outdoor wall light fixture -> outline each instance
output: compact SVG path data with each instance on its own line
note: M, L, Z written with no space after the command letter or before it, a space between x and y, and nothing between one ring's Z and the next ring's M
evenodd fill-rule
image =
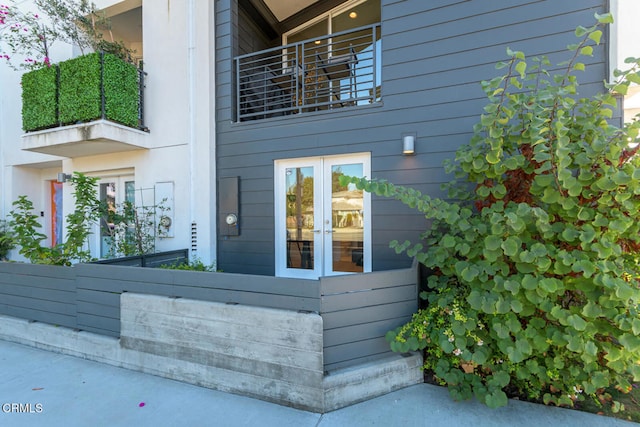
M66 174L62 172L61 172L57 174L57 182L62 183L70 181L72 179L72 175L70 174Z
M415 146L416 134L414 133L406 133L402 135L402 153L405 155L413 155L415 152Z

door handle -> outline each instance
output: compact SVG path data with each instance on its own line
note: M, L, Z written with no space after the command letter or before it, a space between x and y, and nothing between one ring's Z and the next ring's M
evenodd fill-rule
M325 234L328 234L333 233L333 230L325 230Z
M321 230L317 229L316 230L312 230L313 233L317 233L316 234L321 232Z

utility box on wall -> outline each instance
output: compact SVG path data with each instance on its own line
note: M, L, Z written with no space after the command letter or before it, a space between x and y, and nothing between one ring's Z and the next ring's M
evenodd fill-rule
M220 235L227 236L239 236L239 177L232 177L220 178L218 185L219 202L218 227Z
M158 228L161 232L159 237L166 238L175 237L174 228L175 207L174 204L174 182L159 182L154 185L155 203L157 207L157 214Z

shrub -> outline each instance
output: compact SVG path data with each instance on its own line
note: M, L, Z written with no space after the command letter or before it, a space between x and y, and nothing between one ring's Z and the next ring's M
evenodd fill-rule
M75 210L67 216L66 241L53 247L42 246L42 241L46 239L46 235L40 232L41 225L38 221L38 216L33 212L34 208L33 203L24 195L19 197L13 204L14 209L10 213L11 219L9 223L15 238L15 243L20 247L19 253L28 259L31 263L61 265L69 266L74 262L86 262L92 260L89 248L89 237L92 232L93 225L100 217L102 211L101 204L96 195L96 188L97 177L88 177L80 173L74 173L70 182L74 186Z
M101 223L103 235L109 248L108 257L113 258L124 256L133 256L154 253L156 248L156 239L166 237L167 229L162 222L162 218L167 218L165 214L171 209L164 205L165 198L159 204L138 206L129 200L120 204L106 208Z
M9 252L9 251L15 247L14 238L13 234L11 230L5 220L0 220L0 260L6 260Z
M216 263L214 262L208 265L201 260L197 258L196 259L178 264L164 264L159 267L165 269L170 269L191 271L216 272Z
M507 404L507 391L551 404L570 406L611 386L628 393L631 388L629 380L640 381L640 289L640 161L637 154L639 121L618 128L610 123L615 100L611 92L580 99L576 74L586 68L579 58L591 55L602 34L601 26L612 21L609 14L597 17L599 22L591 28L577 27L578 44L569 46L571 58L552 73L547 58L527 59L523 53L508 51L510 59L497 65L507 73L482 84L489 101L468 145L462 146L445 168L458 179L447 187L454 202L433 199L410 188L397 187L389 183L349 178L360 188L399 200L423 213L432 223L418 244L391 242L395 250L415 257L433 272L428 278L429 291L420 294L428 303L409 323L387 335L393 351L425 350L425 368L432 371L440 382L447 385L454 399L475 398L493 408ZM620 81L609 89L623 94L631 82L640 82L640 59L630 59L633 69L617 73ZM614 410L622 409L619 403L613 402Z

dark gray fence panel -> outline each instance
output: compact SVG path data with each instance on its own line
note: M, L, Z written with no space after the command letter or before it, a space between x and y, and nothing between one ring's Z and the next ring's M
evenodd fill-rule
M356 307L365 307L383 305L395 301L413 301L416 297L416 284L407 284L409 285L396 286L379 289L372 289L364 291L351 291L346 293L327 295L322 295L322 309L323 313L337 312L343 310L350 310Z
M392 302L382 305L367 307L355 307L349 310L345 310L331 313L321 313L324 320L324 330L346 327L359 324L366 324L370 322L390 319L402 317L407 314L411 314L417 311L414 307L417 305L417 301L405 301L401 302Z
M322 301L321 314L323 318L324 340L324 358L325 370L331 370L359 363L389 354L390 348L384 337L387 332L407 322L418 309L417 265L414 261L413 267L407 269L351 275L327 277L321 279L321 287Z
M233 274L145 268L94 264L82 264L76 265L78 288L78 328L118 337L120 330L119 318L120 314L120 292L132 292L195 299L215 302L232 303L290 310L320 311L320 300L319 281Z
M360 363L390 354L389 345L384 337L379 337L373 339L365 340L344 344L339 346L327 347L324 348L324 360L325 370L328 371Z
M68 267L14 263L0 263L0 314L73 328L77 328L76 315L76 294L75 275L73 269Z
M291 279L265 276L156 269L93 264L77 264L73 268L24 264L0 263L0 314L49 323L116 337L120 335L120 294L124 291L291 310L302 310L320 313L323 317L324 333L325 369L333 369L368 360L388 353L389 349L384 337L386 332L406 322L417 309L417 269L415 264L411 269L329 277L318 280Z
M115 318L98 316L86 313L78 313L78 322L79 328L86 331L108 336L119 337L120 335L120 317Z

